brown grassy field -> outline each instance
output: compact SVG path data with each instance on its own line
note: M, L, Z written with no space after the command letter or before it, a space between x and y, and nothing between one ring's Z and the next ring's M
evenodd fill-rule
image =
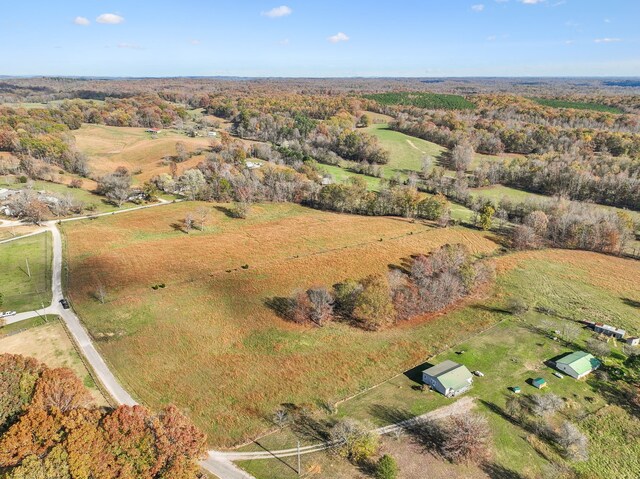
M78 149L87 155L92 172L98 176L112 172L119 166L123 166L134 172L141 169L141 173L135 176L135 181L142 183L157 174L169 172L168 166L162 164L162 157L176 154L175 145L178 141L184 142L187 148L191 152L201 148L208 148L209 138L191 138L170 130L163 130L155 139L142 128L116 127L100 125L91 125L85 124L80 129L73 132ZM180 170L194 166L204 158L192 157L179 165Z
M102 406L108 404L95 384L86 367L80 358L63 325L57 320L47 324L29 329L16 334L0 338L0 353L20 354L25 356L32 357L44 363L50 368L67 367L74 371L77 375L89 389L97 404Z
M489 253L498 246L486 234L461 228L439 229L402 219L352 216L317 211L290 204L256 205L247 221L228 218L220 206L214 207L205 232L182 233L176 228L187 212L197 209L197 203L183 203L139 212L64 225L69 258L71 298L101 350L127 388L140 400L155 408L171 401L183 408L208 432L212 445L232 445L253 436L270 426L267 420L281 402L307 403L314 407L325 401L334 401L380 381L416 363L439 347L488 324L490 315L478 310L470 322L467 317L452 321L429 318L379 333L364 332L341 323L314 329L287 323L266 306L265 302L317 284L329 285L348 278L359 278L373 272L381 272L414 253L426 252L442 244L464 242L476 253ZM107 286L107 304L101 304L93 298L97 283ZM166 283L165 289L152 290L151 285Z

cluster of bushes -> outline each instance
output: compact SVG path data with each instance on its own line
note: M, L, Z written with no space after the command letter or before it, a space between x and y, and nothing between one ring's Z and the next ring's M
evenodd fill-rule
M155 415L142 406L123 406L113 409L95 407L90 393L72 371L66 368L50 369L34 360L17 355L0 354L0 405L0 469L6 479L45 478L69 479L81 477L124 479L143 478L149 479L182 478L186 479L199 477L198 459L206 453L206 436L172 405Z
M438 311L466 296L480 285L494 279L494 270L489 262L476 260L464 245L444 245L428 255L417 255L402 267L393 269L386 275L379 274L369 276L361 280L347 280L337 284L330 290L325 287L318 287L297 293L284 307L280 303L276 309L289 320L299 323L309 323L321 326L332 320L346 321L368 330L378 330L425 313Z

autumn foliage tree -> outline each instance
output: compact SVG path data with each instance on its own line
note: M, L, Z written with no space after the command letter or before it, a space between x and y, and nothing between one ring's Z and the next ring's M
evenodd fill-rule
M112 479L193 479L198 477L197 459L205 453L206 438L176 407L170 406L155 415L142 406L121 406L111 410L98 408L92 404L90 394L73 372L65 368L50 369L34 360L15 355L0 355L0 406L0 470L5 470L7 479Z

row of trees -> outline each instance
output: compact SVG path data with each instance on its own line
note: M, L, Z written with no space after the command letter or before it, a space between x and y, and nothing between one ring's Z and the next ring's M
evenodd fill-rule
M33 359L17 355L2 354L0 358L0 381L3 386L0 390L0 468L7 479L27 479L44 478L71 479L89 478L96 479L186 479L199 477L197 460L205 454L206 436L172 405L154 415L142 406L121 406L115 409L98 408L93 404L91 395L74 373L66 368L50 369Z
M317 287L297 293L279 312L288 319L298 323L309 323L321 326L332 320L346 321L368 330L378 330L422 314L438 311L466 296L480 285L492 280L495 274L491 263L475 260L465 245L444 245L428 255L417 255L403 267L394 268L386 275L378 274L369 276L361 280L347 280L337 284L330 290L325 287Z

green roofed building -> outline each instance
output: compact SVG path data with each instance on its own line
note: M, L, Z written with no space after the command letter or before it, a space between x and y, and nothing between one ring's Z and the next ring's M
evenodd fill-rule
M466 366L462 365L450 360L448 360L423 371L423 382L444 395L448 397L453 397L465 392L472 387L473 380L473 376Z
M581 379L596 369L601 365L601 362L589 353L582 351L577 351L567 355L556 361L555 367L559 370L576 379Z

